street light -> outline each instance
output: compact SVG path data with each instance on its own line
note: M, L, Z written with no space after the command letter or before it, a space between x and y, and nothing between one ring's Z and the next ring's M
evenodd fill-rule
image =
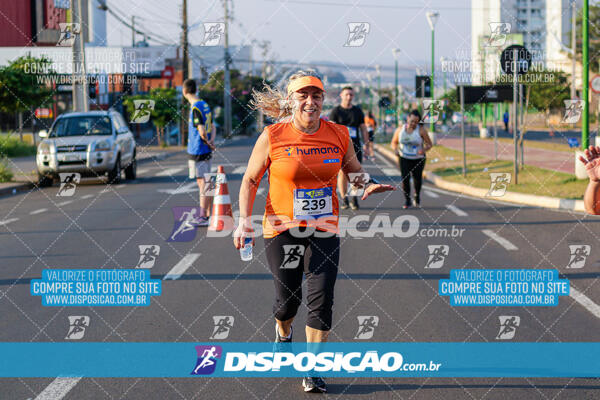
M379 103L379 102L381 98L381 69L379 64L378 63L375 67L377 75L378 83L378 99L379 119L379 126L382 131L386 131L382 128L382 121L383 123L382 116L382 109Z
M394 107L395 112L394 113L395 122L397 125L398 121L398 58L401 51L399 48L395 48L391 50L395 61L395 79L394 94L395 98Z
M444 56L440 57L440 61L442 66L443 78L443 91L444 103L445 101L446 92L447 88L446 77L446 72L445 63L447 60ZM446 119L446 114L444 111L443 116L443 123L445 127Z
M368 81L369 89L369 109L372 113L373 109L373 91L371 86L372 84L372 76L369 72L368 74L367 72L366 77Z
M431 99L435 101L434 90L434 60L435 62L434 53L434 35L435 25L439 17L439 12L435 11L428 11L426 14L427 20L431 29L431 89ZM434 124L432 119L430 125L430 131L434 133Z

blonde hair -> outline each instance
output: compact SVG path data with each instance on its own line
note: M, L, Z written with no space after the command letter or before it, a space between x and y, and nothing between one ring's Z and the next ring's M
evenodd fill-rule
M294 111L294 102L289 100L286 92L279 90L281 89L270 87L266 83L261 91L254 89L252 91L252 98L249 103L251 108L256 110L260 110L266 115L278 121L280 121L292 115ZM287 84L296 79L307 76L313 76L322 79L320 75L314 70L300 70L289 77Z

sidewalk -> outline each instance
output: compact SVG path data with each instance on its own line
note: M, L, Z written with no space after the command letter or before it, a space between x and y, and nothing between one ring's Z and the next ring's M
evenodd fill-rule
M548 150L524 146L524 157L525 165L530 165L546 169L573 174L575 173L575 150L571 153L567 152ZM477 154L494 160L494 139L466 138L466 149L467 153ZM448 135L443 136L438 133L437 144L443 146L456 150L462 151L462 141L460 137ZM514 144L504 143L498 140L498 159L503 160L514 161Z

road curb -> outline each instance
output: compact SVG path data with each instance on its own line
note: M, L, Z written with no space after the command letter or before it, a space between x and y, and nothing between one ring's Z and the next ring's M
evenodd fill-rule
M28 191L38 187L34 182L6 182L11 184L0 188L0 197L11 195L22 192ZM173 156L184 152L184 150L179 150L171 152L168 151L155 154L147 154L142 158L138 159L138 164L146 163L152 161L159 161Z
M474 187L467 185L448 181L441 178L434 173L425 171L424 178L437 187L450 191L462 193L470 196L511 203L553 209L558 209L585 212L583 200L566 199L544 196L531 195L507 191L502 197L492 197L487 195L488 190ZM395 165L397 164L397 156L390 150L376 143L373 148Z
M31 189L36 186L32 183L25 183L15 182L14 184L3 186L5 187L0 187L0 196L3 196L15 194L19 192L22 192L27 191Z

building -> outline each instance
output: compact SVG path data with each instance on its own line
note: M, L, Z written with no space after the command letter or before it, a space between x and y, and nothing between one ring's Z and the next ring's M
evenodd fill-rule
M494 81L501 73L499 59L501 51L511 44L522 44L530 51L534 65L553 70L559 70L571 75L572 62L566 50L571 47L571 19L573 11L570 0L472 0L471 11L471 83L478 84ZM578 66L576 74L577 87L581 87L581 66ZM574 0L577 8L581 8L583 0Z
M61 24L73 22L71 18L71 0L1 0L0 5L0 15L3 22L0 26L0 47L13 46L21 46L25 47L36 46L55 46L61 36ZM99 0L82 0L82 21L81 32L87 44L98 46L105 46L107 41L106 12L101 8Z

